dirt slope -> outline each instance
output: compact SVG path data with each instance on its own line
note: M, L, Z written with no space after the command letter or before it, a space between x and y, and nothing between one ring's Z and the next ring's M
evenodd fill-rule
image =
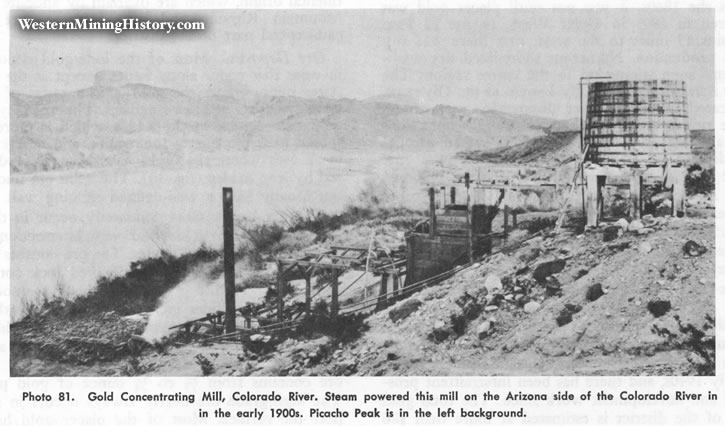
M288 336L272 345L243 346L238 343L176 344L158 352L150 348L135 356L69 368L69 364L26 358L12 365L16 372L23 375L201 375L203 359L208 361L214 375L409 375L673 375L694 374L694 363L702 361L683 343L686 336L678 330L678 320L705 331L706 339L714 335L714 329L705 327L707 314L715 318L715 257L714 224L711 218L657 218L644 223L650 231L613 233L614 239L604 243L602 228L579 235L564 233L556 237L528 237L523 230L512 233L511 238L524 243L471 266L438 285L426 289L366 318L363 334L342 344L322 335L306 339ZM682 247L692 240L707 251L687 254ZM654 332L655 327L670 330L676 338L670 340ZM669 303L669 307L658 311L652 302Z
M480 265L472 267L437 287L428 289L414 296L424 304L407 318L396 322L391 321L390 313L406 301L374 315L369 319L370 330L358 341L346 347L340 357L356 361L358 375L459 375L684 374L690 371L686 353L673 347L652 331L653 325L677 331L676 314L684 322L701 327L705 322L705 313L714 316L714 228L711 222L691 219L673 219L652 234L641 236L627 234L610 243L602 243L602 233L596 232L547 240L534 239L514 253L496 255ZM561 285L561 295L548 297L535 286L529 293L532 299L541 303L541 308L530 314L506 299L495 309L469 322L460 337L454 334L437 344L428 336L437 326L450 321L450 315L462 312L456 301L467 293L483 301L487 277L494 276L527 279L534 265L552 259L566 259L566 267L556 276ZM690 239L699 242L709 250L699 257L686 257L682 250L683 244ZM648 309L648 303L654 300L667 300L673 309L657 319ZM559 326L556 320L567 304L582 307L567 325ZM587 288L599 283L606 293L593 302L586 299ZM479 337L480 324L490 320L496 321L487 336ZM509 293L511 286L504 284L503 293ZM360 356L360 352L376 354L368 357ZM531 259L527 270L523 259Z

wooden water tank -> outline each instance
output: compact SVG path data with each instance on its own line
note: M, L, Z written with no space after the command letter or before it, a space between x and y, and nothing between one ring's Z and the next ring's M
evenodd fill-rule
M684 81L664 80L651 80L649 81L618 81L596 82L589 85L585 137L590 146L587 157L588 161L603 164L663 164L669 161L674 164L688 162L691 156L691 145L688 118L686 89Z

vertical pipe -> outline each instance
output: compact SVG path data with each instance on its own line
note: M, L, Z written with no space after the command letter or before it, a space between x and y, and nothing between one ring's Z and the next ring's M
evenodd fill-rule
M456 203L456 189L455 187L451 187L450 190L450 203L451 205L455 205Z
M225 327L226 333L233 333L236 328L235 288L234 253L233 218L233 193L232 188L223 187L223 229L224 251L225 300Z
M472 226L471 209L470 184L470 176L467 171L464 176L466 191L466 207L467 205L466 221L468 237L468 253L469 263L473 263L473 245Z
M504 236L504 240L506 240L508 235L508 226L509 210L509 206L505 204L504 209L504 223L503 228Z
M277 272L277 318L278 322L283 322L284 318L283 312L284 308L283 290L284 286L283 267L282 263L278 261L277 264L278 271Z
M435 204L435 191L433 187L430 187L428 193L429 191L429 219L430 217L429 226L429 234L430 238L434 238L436 235L436 227Z
M309 316L311 312L311 274L306 274L305 277L305 285L306 283L305 292L305 311L307 316Z
M331 300L331 314L332 318L336 318L338 314L339 310L339 302L338 300L339 296L338 289L339 283L338 278L339 272L337 268L333 269L332 282L332 286L331 291L332 289Z
M583 79L580 79L580 145L581 153L584 153L585 139L585 133L583 97ZM584 181L585 183L584 176L583 164L585 159L583 157L579 170L581 181L582 211L583 217L587 217L586 210L585 194Z
M376 310L384 309L387 305L387 288L388 274L384 271L381 276L379 294L377 303Z

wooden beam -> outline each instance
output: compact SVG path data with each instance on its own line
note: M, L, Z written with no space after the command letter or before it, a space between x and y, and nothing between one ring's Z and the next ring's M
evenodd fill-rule
M309 316L311 312L311 277L307 276L305 278L305 313Z
M509 206L505 204L504 209L504 222L503 226L504 240L506 240L508 235L508 226L509 210Z
M339 291L338 287L339 285L338 276L339 270L334 270L332 275L331 302L331 314L332 318L336 318L338 314L339 310L338 291Z
M686 199L685 185L686 169L683 167L672 167L669 172L671 176L673 201L673 207L672 216L685 216L686 212L685 197Z
M435 191L433 187L430 187L428 191L429 195L429 220L430 218L429 227L429 234L430 238L435 238L436 232L436 224L435 201Z
M278 268L277 291L277 321L281 323L284 319L283 311L284 307L283 292L284 283L283 274L278 272L281 270L281 264L282 263L278 262Z
M637 219L641 218L642 204L642 197L641 199L643 177L641 172L637 169L633 169L630 178L629 186L630 192L631 214L632 218Z
M589 170L586 174L587 187L586 198L587 226L596 227L597 225L597 217L599 213L597 210L597 199L599 194L597 192L597 175Z
M468 235L468 255L469 263L473 263L473 250L472 225L471 208L470 185L470 176L467 171L464 176L465 185L466 191L466 213L466 224Z
M384 272L381 276L379 294L377 302L376 310L381 310L387 308L387 288L388 274Z

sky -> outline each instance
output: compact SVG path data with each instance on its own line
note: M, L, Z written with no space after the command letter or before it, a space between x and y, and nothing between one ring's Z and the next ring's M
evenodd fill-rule
M112 70L124 73L128 81L178 89L192 93L243 95L251 91L267 94L359 99L386 94L400 95L426 106L443 104L559 118L578 117L580 76L610 76L616 79L678 79L687 82L691 128L714 128L715 70L715 18L713 9L457 9L449 10L355 10L297 11L289 10L207 11L134 13L141 18L169 15L204 21L207 29L203 32L165 35L154 33L125 33L118 35L91 32L55 33L22 32L14 22L10 39L10 90L34 95L83 89L92 85L97 71ZM98 16L112 17L119 12L113 11ZM84 15L81 11L68 17ZM29 12L21 16L36 16Z

